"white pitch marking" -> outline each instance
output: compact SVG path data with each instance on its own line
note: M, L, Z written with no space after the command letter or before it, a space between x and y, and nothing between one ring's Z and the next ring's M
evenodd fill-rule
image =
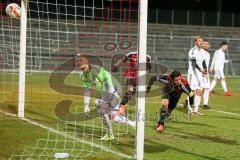
M75 140L80 142L81 143L87 144L93 147L100 148L105 151L108 152L112 153L121 157L128 158L128 159L132 159L135 157L127 155L122 153L111 150L109 148L90 142L86 141L64 133L64 132L59 131L54 129L55 128L48 127L44 125L31 120L26 118L19 118L21 120L28 122L30 124L40 127L49 131L63 136L71 139L75 139ZM18 118L18 116L15 114L5 112L0 109L0 113L2 113L8 116L10 116Z
M210 109L209 110L209 111L221 113L229 115L239 116L240 118L240 114L229 112L220 110ZM147 103L161 103L161 101L157 102L159 101L151 101ZM182 106L184 105L179 103L178 106Z

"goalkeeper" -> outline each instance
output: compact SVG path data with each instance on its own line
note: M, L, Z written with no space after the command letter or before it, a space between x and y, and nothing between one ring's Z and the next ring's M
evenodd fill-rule
M114 139L111 122L112 121L122 124L126 123L126 124L130 125L135 128L135 121L132 121L121 115L119 111L120 102L120 98L118 94L114 89L114 88L111 76L104 68L96 65L89 64L88 61L88 56L85 54L80 54L82 53L76 55L76 65L77 69L83 71L80 75L80 82L82 87L85 88L84 92L88 91L92 89L97 90L100 94L100 99L96 99L97 107L97 111L98 113L101 117L106 128L107 128L107 132L104 137L101 138L101 140L109 141ZM88 94L90 97L89 93L89 91Z
M162 106L160 110L160 117L156 127L156 130L161 133L164 131L164 123L166 119L166 118L170 116L173 110L176 106L181 96L182 92L186 93L190 98L190 103L193 104L193 93L187 81L182 77L180 72L178 71L174 71L169 74L165 75L159 75L151 77L149 81L147 89L147 93L149 93L152 85L154 81L158 81L164 85L161 92L162 96Z

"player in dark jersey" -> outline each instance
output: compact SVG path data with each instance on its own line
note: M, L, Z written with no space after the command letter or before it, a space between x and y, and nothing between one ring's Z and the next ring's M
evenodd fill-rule
M118 71L118 66L119 66L123 63L128 63L128 65L126 69L124 70L123 75L124 76L126 80L125 85L127 89L127 90L124 94L121 103L120 111L123 113L125 109L125 105L127 104L130 99L136 92L137 69L138 63L138 52L128 52L123 58L119 59L117 63L112 67L112 72L114 72ZM151 68L151 57L148 55L146 55L146 66L147 70L150 70Z
M190 103L193 104L193 93L186 79L184 79L179 71L174 71L170 73L172 74L160 75L154 76L150 78L147 89L147 93L149 93L152 85L154 81L158 81L164 85L161 91L162 99L162 106L160 110L160 116L159 120L157 124L156 130L161 133L164 131L164 123L167 117L170 116L173 110L176 106L183 92L187 94L190 98Z

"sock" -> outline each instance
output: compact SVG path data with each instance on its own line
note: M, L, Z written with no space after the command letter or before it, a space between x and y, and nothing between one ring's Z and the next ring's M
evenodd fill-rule
M85 89L84 92L84 110L85 110L89 109L90 95L90 94L89 90Z
M203 95L203 103L204 105L208 105L209 95L209 89L205 89Z
M189 97L189 102L190 106L193 106L194 104L194 96L196 95L191 96L193 97Z
M195 95L194 100L194 112L198 112L198 108L200 104L201 100L201 96Z
M166 109L162 107L160 111L160 117L158 123L164 123L167 117L167 109Z
M112 130L112 126L109 116L107 114L103 114L105 115L102 115L102 119L104 124L108 131L108 134L113 134Z
M226 81L225 80L221 80L221 84L224 91L225 92L227 92L227 88Z
M191 112L192 112L192 108L191 105L193 105L193 96L191 97L187 97L187 103L188 111Z
M127 102L128 104L128 102L135 93L135 90L134 92L130 91L129 91L125 92L125 93L122 99L121 104L121 105L125 105Z
M209 91L212 91L215 86L217 82L217 80L215 79L213 80L212 80Z

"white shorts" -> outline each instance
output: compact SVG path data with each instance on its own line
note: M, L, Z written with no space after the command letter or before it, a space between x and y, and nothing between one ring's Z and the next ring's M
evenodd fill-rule
M188 73L188 81L190 86L192 90L203 89L204 86L203 81L202 73L197 71L197 72L192 73Z
M208 89L210 88L210 79L209 74L205 77L203 77L203 88Z
M111 93L104 92L101 96L100 99L96 99L95 102L96 106L98 107L97 111L99 115L102 115L106 113L110 116L111 114L116 113L112 111L118 111L120 104L120 98L118 94L115 91Z
M214 74L215 72L214 78L218 79L225 78L224 71L223 73L223 68L220 69L216 68L214 70Z

